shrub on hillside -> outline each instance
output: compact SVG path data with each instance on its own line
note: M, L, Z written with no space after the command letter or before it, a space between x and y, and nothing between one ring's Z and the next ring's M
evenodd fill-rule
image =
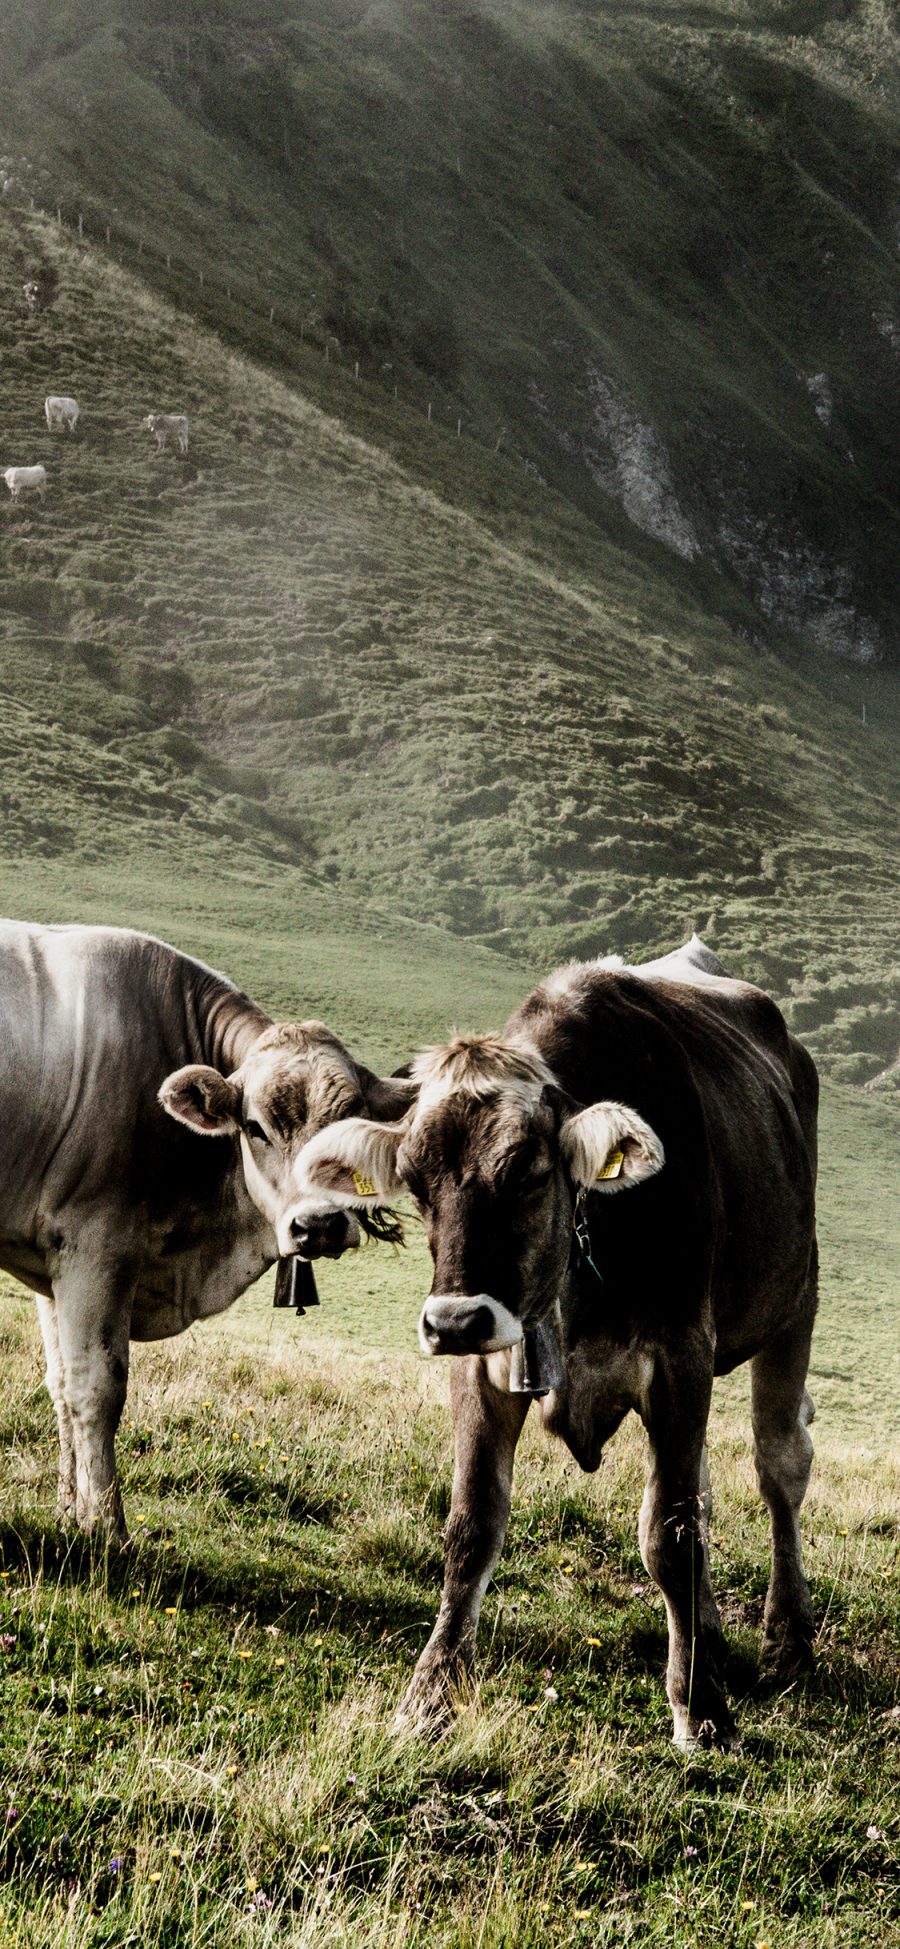
M132 681L130 686L143 704L162 722L180 716L191 702L195 688L193 679L182 666L172 663L161 663L145 658L138 658L132 667Z
M394 348L397 332L389 301L382 293L371 307L365 308L358 303L343 280L338 279L323 314L323 321L327 331L335 336L342 346L363 356L381 354Z
M452 313L446 310L425 313L412 326L409 339L409 352L416 364L432 377L447 385L453 385L459 377L461 362L461 350L459 336Z

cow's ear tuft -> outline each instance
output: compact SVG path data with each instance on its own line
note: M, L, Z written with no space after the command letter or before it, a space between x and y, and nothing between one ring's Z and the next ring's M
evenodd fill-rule
M212 1136L235 1134L239 1129L240 1092L237 1086L211 1067L204 1065L189 1065L175 1072L164 1081L159 1092L159 1101L168 1114L197 1132Z
M624 1105L612 1102L593 1104L565 1120L560 1129L560 1143L564 1159L575 1182L580 1186L597 1192L612 1193L632 1187L660 1171L665 1161L663 1146L653 1129L635 1111Z
M298 1187L304 1195L323 1194L336 1205L370 1205L397 1194L403 1187L397 1172L397 1157L405 1132L404 1124L382 1124L359 1118L351 1118L336 1123L317 1133L301 1151L296 1168Z

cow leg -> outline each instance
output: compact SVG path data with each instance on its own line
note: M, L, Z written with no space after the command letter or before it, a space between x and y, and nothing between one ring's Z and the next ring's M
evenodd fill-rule
M704 1440L700 1461L698 1494L701 1523L701 1531L704 1545L708 1552L709 1536L712 1520L712 1492L707 1445Z
M711 1361L703 1344L693 1343L680 1350L678 1367L658 1357L644 1413L650 1444L650 1458L646 1488L639 1519L640 1548L645 1567L662 1592L668 1616L669 1638L667 1692L673 1715L675 1744L685 1752L699 1745L734 1745L737 1734L722 1684L723 1641L721 1626L710 1580L707 1541L711 1497L704 1439L712 1385Z
M59 1457L57 1511L61 1518L74 1518L76 1513L76 1458L71 1414L65 1396L65 1377L59 1342L55 1302L41 1294L35 1294L38 1316L46 1359L45 1383L56 1412L59 1438Z
M509 1355L495 1354L488 1357L454 1357L451 1368L451 1399L454 1429L455 1467L450 1514L445 1535L445 1564L442 1600L434 1629L397 1711L396 1728L423 1732L437 1730L452 1714L454 1696L472 1672L479 1616L484 1594L502 1550L508 1521L515 1451L528 1410L530 1396L508 1392Z
M701 1621L719 1647L719 1660L724 1656L724 1640L718 1608L712 1588L710 1571L709 1542L713 1510L713 1501L707 1445L704 1441L700 1461L698 1501L700 1536L703 1545L705 1574L701 1582L700 1593Z
M762 1667L765 1675L774 1676L811 1666L814 1628L811 1598L803 1570L798 1516L809 1480L814 1445L807 1429L815 1411L806 1384L812 1321L764 1347L751 1363L752 1418L758 1483L771 1519L773 1555L771 1579L765 1604Z
M65 1401L71 1420L76 1462L76 1521L86 1532L102 1528L124 1541L127 1534L115 1466L115 1437L125 1402L128 1372L130 1315L134 1284L133 1271L125 1266L113 1267L84 1250L67 1254L54 1286L58 1339L64 1375Z

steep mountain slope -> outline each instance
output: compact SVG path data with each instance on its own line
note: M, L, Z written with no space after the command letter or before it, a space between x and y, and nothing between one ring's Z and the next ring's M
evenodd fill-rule
M651 565L667 552L701 600L718 580L736 580L762 618L774 618L819 647L861 658L898 656L896 427L900 413L899 63L895 13L883 0L677 0L624 8L617 0L428 0L260 0L221 0L189 13L165 0L134 7L117 0L15 0L5 11L0 95L10 177L47 204L82 208L96 232L129 237L161 280L232 291L234 330L247 330L238 297L266 324L269 309L376 383L467 425L487 446L511 446L614 540L626 538ZM281 333L268 349L290 356Z
M696 921L741 968L780 991L837 1074L862 1082L890 1067L897 1045L897 685L890 673L802 674L687 602L684 589L634 563L538 486L432 428L432 469L447 490L441 498L281 381L235 356L93 250L82 250L37 215L0 215L3 463L45 460L51 479L46 504L3 505L4 809L7 854L103 869L130 861L135 879L190 876L228 900L231 882L259 874L273 914L303 917L312 892L347 923L390 935L409 922L472 938L541 969L567 953L659 948ZM194 429L189 457L155 453L138 419L156 403L187 409ZM40 407L48 389L73 390L84 408L76 437L48 434ZM25 318L18 285L25 262L38 263L56 295L49 309ZM493 497L503 511L495 531L474 512Z

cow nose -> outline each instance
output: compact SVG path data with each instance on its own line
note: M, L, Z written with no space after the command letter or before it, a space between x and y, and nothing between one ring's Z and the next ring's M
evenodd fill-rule
M323 1256L340 1256L348 1240L349 1230L346 1216L342 1211L305 1218L293 1217L289 1226L291 1249L304 1258L311 1259Z
M431 1354L458 1354L485 1353L513 1345L522 1338L522 1323L489 1295L472 1296L433 1296L427 1301L420 1318L419 1335L422 1351Z
M452 1302L443 1300L425 1305L421 1323L422 1336L432 1352L474 1351L492 1336L493 1316L491 1307L479 1298Z

